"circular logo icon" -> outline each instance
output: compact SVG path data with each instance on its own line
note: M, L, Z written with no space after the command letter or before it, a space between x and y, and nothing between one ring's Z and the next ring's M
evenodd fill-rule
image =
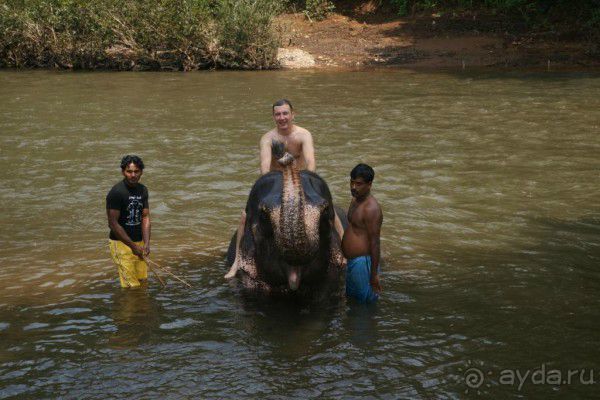
M465 383L469 388L476 389L482 385L484 381L484 374L481 370L477 368L471 367L465 371L464 375L464 379Z

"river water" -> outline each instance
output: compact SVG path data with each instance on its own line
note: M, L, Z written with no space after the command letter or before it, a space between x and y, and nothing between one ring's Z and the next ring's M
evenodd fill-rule
M471 72L456 71L422 72L388 70L363 72L280 72L120 73L0 72L0 320L0 398L131 399L164 398L423 398L590 398L600 384L600 234L599 169L600 137L600 75L593 73ZM337 304L308 306L244 296L235 285L224 282L224 253L258 171L258 140L272 125L270 103L283 96L291 99L297 111L296 122L313 132L319 173L327 180L336 203L345 208L350 200L348 171L358 162L370 163L377 171L372 191L384 208L382 298L376 306L360 306L341 300ZM126 153L139 153L147 165L142 181L149 187L152 222L152 258L192 282L193 290L171 280L163 290L153 278L145 290L121 290L108 251L104 195L120 178L119 159Z

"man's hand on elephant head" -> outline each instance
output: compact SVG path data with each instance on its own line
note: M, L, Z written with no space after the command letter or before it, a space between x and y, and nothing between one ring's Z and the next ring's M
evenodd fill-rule
M294 157L288 152L286 152L282 157L277 160L277 161L280 165L285 166L289 165L294 161Z
M271 148L272 154L275 159L279 159L283 157L285 152L285 145L283 142L273 139L271 143Z

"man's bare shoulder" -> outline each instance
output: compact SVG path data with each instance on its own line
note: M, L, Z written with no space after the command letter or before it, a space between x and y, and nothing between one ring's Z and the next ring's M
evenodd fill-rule
M364 205L364 209L367 215L373 217L378 217L382 216L382 211L381 207L379 203L375 197L371 195L367 200Z
M266 142L270 143L272 139L276 138L277 133L277 129L273 129L267 132L261 137L260 142Z
M296 136L300 138L304 138L308 137L312 138L312 134L306 129L297 125L295 125L295 129L294 132Z

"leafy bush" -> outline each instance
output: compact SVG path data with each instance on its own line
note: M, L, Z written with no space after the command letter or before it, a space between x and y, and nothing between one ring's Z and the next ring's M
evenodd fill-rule
M97 0L92 2L85 0L5 0L0 7L0 66L15 67L146 69L188 70L211 67L238 68L269 68L276 65L277 40L272 28L271 20L279 11L278 1L274 0Z
M110 43L106 50L111 60L120 68L136 67L144 69L159 69L188 70L211 65L206 58L207 46L214 31L207 4L200 1L176 0L134 1L104 0L94 15Z
M287 2L291 11L297 12L299 11L305 14L307 18L311 19L320 20L325 19L335 8L335 6L331 0L288 0Z
M321 20L327 17L335 8L334 4L328 0L305 0L305 14L310 18L318 20Z
M271 19L281 11L281 7L278 2L270 0L223 0L217 14L217 37L219 44L211 54L217 65L229 68L268 68L276 63L278 41L271 28Z
M407 16L408 14L408 4L409 0L390 0L391 5L396 9L399 16Z

